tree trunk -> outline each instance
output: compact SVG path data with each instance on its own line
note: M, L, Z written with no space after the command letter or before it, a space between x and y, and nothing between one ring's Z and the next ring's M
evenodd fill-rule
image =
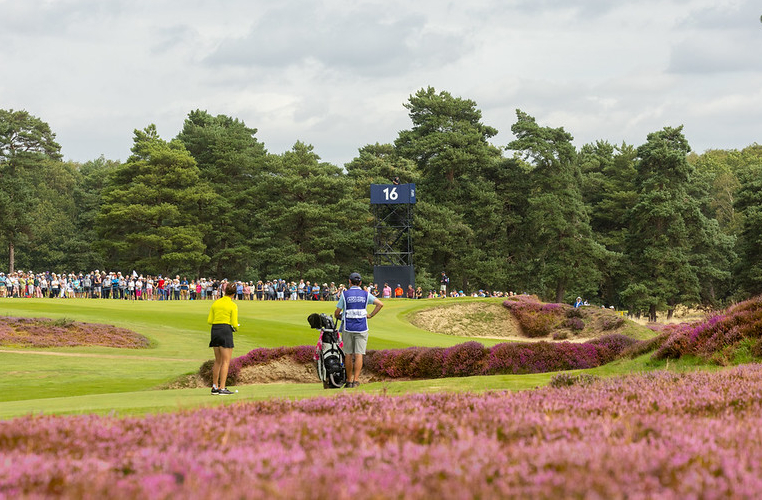
M555 302L558 303L562 303L563 301L564 296L565 292L565 288L563 282L561 281L560 280L557 284Z
M12 239L9 243L9 274L15 272L14 265L15 267L14 259L15 261L15 249Z
M656 322L656 306L657 305L653 304L649 306L649 322Z
M669 308L667 314L667 320L668 320L672 319L674 311L674 308Z

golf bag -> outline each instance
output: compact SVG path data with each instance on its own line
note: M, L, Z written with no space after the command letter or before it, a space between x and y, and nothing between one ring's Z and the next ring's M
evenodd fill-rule
M346 374L344 362L343 342L340 335L338 325L334 323L332 318L325 314L312 313L308 318L308 322L312 328L320 330L320 335L315 354L316 368L318 376L323 383L324 388L339 388L343 386L346 381Z

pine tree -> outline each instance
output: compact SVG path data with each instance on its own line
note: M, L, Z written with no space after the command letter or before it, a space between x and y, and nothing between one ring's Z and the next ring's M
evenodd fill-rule
M261 238L257 226L251 224L251 213L256 209L255 192L255 180L265 161L266 153L264 146L255 137L257 130L246 126L243 122L224 115L212 116L205 111L195 110L189 114L178 137L196 161L202 179L208 183L215 194L210 203L201 214L202 219L211 229L204 234L204 243L209 260L202 270L213 276L250 276L254 267L253 253Z
M606 257L605 249L594 240L590 224L588 207L584 204L580 190L581 176L571 135L562 128L539 127L534 118L517 109L517 121L511 128L517 139L508 144L507 149L519 152L533 167L530 173L530 189L527 199L526 222L531 241L530 249L536 287L557 302L564 302L568 289L587 290L597 287L599 278L598 263Z
M638 157L636 183L638 199L629 216L630 224L627 245L627 255L632 271L632 281L622 295L631 309L647 308L650 321L655 321L657 310L673 307L679 303L697 303L700 295L700 285L696 270L691 263L692 245L690 240L691 231L686 222L686 208L694 205L689 193L690 178L693 171L686 158L690 148L681 128L666 127L662 130L648 135L647 142L638 148Z
M756 162L752 157L746 166L739 173L740 186L734 206L741 215L742 223L737 245L739 260L735 274L741 296L746 297L762 293L762 146L756 146L758 154Z
M595 143L584 145L579 152L579 162L583 177L582 188L583 200L590 208L590 225L597 242L604 246L609 253L607 258L600 263L601 274L600 294L605 304L622 305L619 296L627 282L630 270L624 257L625 247L625 238L628 230L627 215L635 203L637 196L634 183L636 149L629 145L614 146L603 140Z
M271 155L257 179L255 197L259 204L252 221L262 234L262 242L255 251L258 273L261 278L303 279L313 281L329 281L355 270L367 273L370 267L362 238L356 236L372 224L367 204L352 196L352 185L339 167L321 161L312 146L297 142L291 150L279 155Z
M195 275L209 261L203 241L204 236L210 229L210 225L202 222L201 214L212 202L214 195L208 185L202 180L196 163L180 141L174 140L168 143L159 137L153 124L142 131L136 130L131 157L113 172L103 194L103 205L97 219L98 231L108 262L124 269L136 268L151 274L185 273Z
M28 242L35 229L33 210L36 204L40 199L34 188L36 181L53 162L59 162L61 158L60 146L55 140L55 135L48 124L24 111L17 111L0 109L0 239L4 240L8 250L9 271L14 272L16 246Z
M501 210L502 203L496 193L495 181L488 176L501 159L499 149L488 143L489 139L497 134L497 130L481 123L481 112L474 101L455 97L447 92L437 92L433 87L420 90L405 104L413 125L411 129L400 132L394 144L399 155L416 163L420 173L415 220L416 264L425 273L436 275L443 270L447 271L453 283L465 288L474 285L502 285L506 275L503 271L508 264L504 250L504 227Z

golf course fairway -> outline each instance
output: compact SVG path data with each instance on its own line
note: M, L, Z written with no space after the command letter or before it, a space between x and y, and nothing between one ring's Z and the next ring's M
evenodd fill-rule
M151 340L149 349L123 349L99 347L26 348L0 345L0 419L28 414L115 413L121 415L173 411L207 405L228 404L240 401L274 398L302 398L335 394L323 389L316 375L314 384L279 383L238 386L239 394L224 398L211 397L207 389L165 389L166 385L181 376L196 372L200 365L213 357L208 345L208 327L206 320L211 301L134 301L86 299L5 299L0 302L0 315L21 317L41 317L113 325L134 330ZM286 301L238 301L241 327L236 334L234 356L240 356L257 347L315 345L318 332L309 328L306 318L312 312L332 314L334 302ZM406 300L387 300L381 313L370 321L369 349L385 349L415 346L451 346L471 339L428 332L411 325L405 317L413 311L472 299ZM426 380L382 382L364 385L362 390L392 394L449 390L466 391L527 389L546 383L552 374L537 374ZM500 339L480 339L486 345L498 344ZM500 299L474 299L498 302Z

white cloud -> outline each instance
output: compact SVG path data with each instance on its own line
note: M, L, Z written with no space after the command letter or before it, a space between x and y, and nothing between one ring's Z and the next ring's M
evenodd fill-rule
M539 123L566 128L580 145L597 140L641 144L649 132L681 124L694 149L735 148L762 141L760 94L762 30L759 7L750 0L585 1L541 0L473 0L468 2L347 0L297 1L191 1L0 0L0 67L6 69L0 82L0 108L26 109L52 125L66 157L84 162L101 154L113 159L127 159L134 131L154 122L165 139L177 135L188 112L197 108L242 118L271 152L284 152L298 140L313 144L317 153L327 161L343 165L366 143L389 142L410 123L403 105L411 94L428 85L477 102L485 123L500 129L495 145L508 144L517 107L536 117Z

